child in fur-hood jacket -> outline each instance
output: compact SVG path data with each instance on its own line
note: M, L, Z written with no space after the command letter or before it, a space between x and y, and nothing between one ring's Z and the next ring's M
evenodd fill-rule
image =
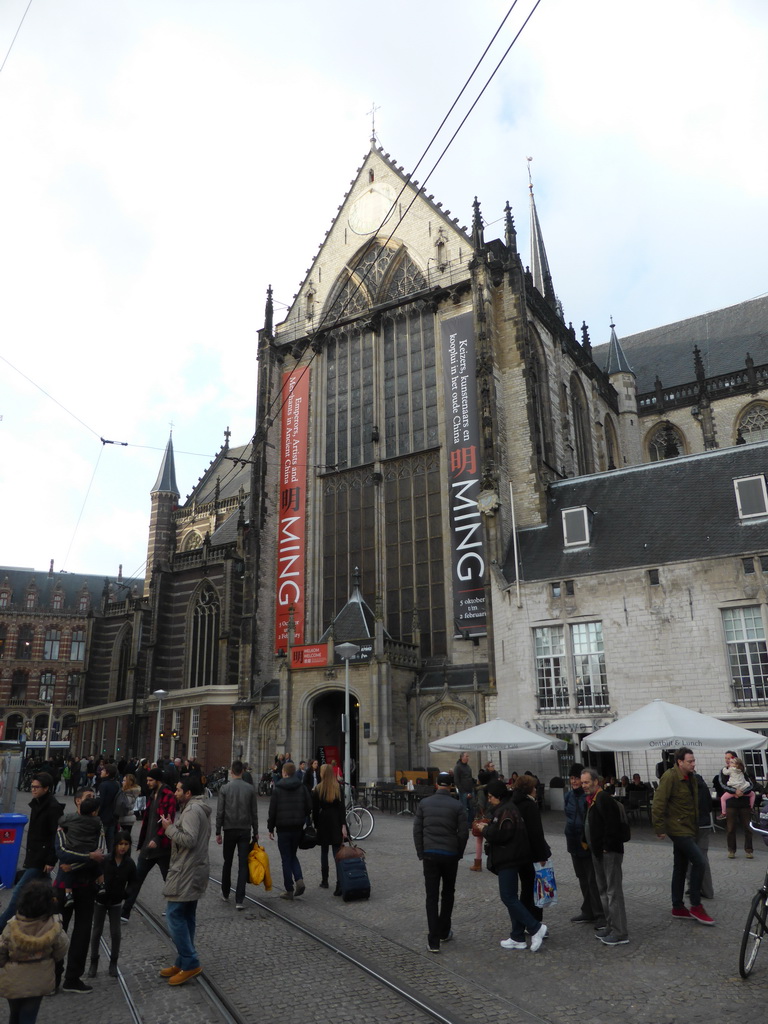
M68 949L68 939L62 929L61 920L56 911L56 903L49 881L33 881L24 887L19 898L16 914L7 924L0 937L0 995L9 1000L11 1021L22 1020L32 1022L36 1019L43 996L53 992L55 984L55 962L63 959Z

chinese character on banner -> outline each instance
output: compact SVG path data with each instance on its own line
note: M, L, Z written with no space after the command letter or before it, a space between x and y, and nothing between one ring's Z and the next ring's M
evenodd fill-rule
M450 452L450 468L453 476L459 476L465 474L472 476L477 474L476 451L475 445L470 447L456 449Z

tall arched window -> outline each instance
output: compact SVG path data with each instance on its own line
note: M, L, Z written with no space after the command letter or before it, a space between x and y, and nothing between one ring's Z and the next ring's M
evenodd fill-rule
M54 698L55 682L55 673L45 672L40 675L38 698L40 701L52 702Z
M740 418L736 435L746 443L768 440L768 406L759 403L749 407Z
M21 670L17 670L13 672L11 684L11 702L17 702L26 701L27 697L28 672Z
M685 454L685 445L683 435L668 421L659 426L650 436L647 444L649 460L653 462L679 457Z
M22 715L18 714L14 714L9 716L7 720L4 738L8 741L19 739L22 732L24 720Z
M190 659L190 687L196 687L214 685L218 682L218 649L220 606L216 592L210 584L206 583L200 591L193 611Z
M576 374L572 374L570 383L574 441L576 453L576 463L579 476L593 471L593 463L592 440L589 418L589 410L586 394L582 385Z
M611 418L606 415L604 428L605 430L605 438L607 469L610 470L617 468L620 464L620 456L616 431Z
M118 655L116 676L115 697L115 701L124 701L127 697L129 669L131 662L132 634L132 629L126 629L121 637Z
M546 364L539 346L534 343L531 347L527 370L530 389L530 396L534 446L537 460L552 464L551 419L548 382L546 368Z
M17 638L16 651L16 658L20 660L30 660L32 655L34 636L34 631L31 627L23 626L19 629Z
M44 660L58 660L60 647L61 633L58 629L51 627L46 630L44 641L44 652L43 654Z

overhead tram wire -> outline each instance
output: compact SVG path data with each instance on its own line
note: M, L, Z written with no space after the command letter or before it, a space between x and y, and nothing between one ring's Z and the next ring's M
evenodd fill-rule
M384 250L423 190L502 65L540 4L542 0L537 0L477 96L406 208L399 216L381 249ZM363 250L361 259L368 253L375 243L380 231L391 215L401 197L459 101L518 2L514 0L491 39L411 172L406 175L406 179L380 224ZM282 388L271 402L254 434L254 442L263 424L280 414L287 400ZM380 253L374 259L349 295L334 319L340 319L374 269L381 255ZM313 342L324 328L334 310L336 301L325 312L319 325L307 335ZM317 354L314 350L307 363L300 369L299 380L311 366Z
M26 8L10 44L0 67L0 72L2 72L9 57L12 49L20 31L32 3L32 0L29 0Z

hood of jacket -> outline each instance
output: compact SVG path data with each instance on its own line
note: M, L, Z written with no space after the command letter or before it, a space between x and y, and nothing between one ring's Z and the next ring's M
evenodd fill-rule
M26 918L18 914L9 921L8 927L12 942L18 952L25 957L32 957L49 952L55 938L61 931L61 925L58 915L46 918Z

